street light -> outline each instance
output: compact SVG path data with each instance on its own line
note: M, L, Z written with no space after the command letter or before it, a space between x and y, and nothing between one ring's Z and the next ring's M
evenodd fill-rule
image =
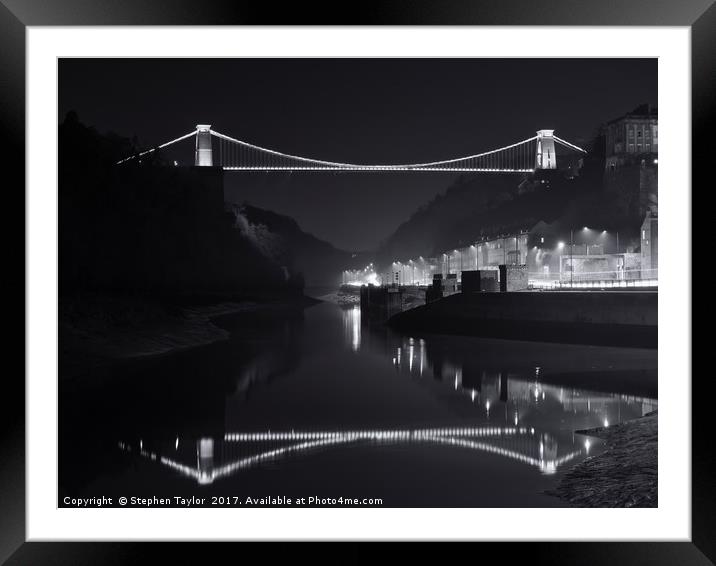
M616 246L614 254L615 253L619 254L619 232L617 231L615 232L616 238ZM607 235L610 233L606 230L605 229L602 233L602 235Z
M570 232L570 289L573 288L573 273L574 269L573 260L573 229L571 229Z
M565 245L564 241L559 241L557 244L557 250L558 248L560 254L559 265L559 271L560 285L562 281L563 266L563 262L562 260L563 254L563 249Z

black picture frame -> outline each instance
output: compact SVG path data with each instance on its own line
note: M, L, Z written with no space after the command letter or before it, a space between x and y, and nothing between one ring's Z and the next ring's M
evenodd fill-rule
M271 2L171 0L95 0L88 2L81 0L0 0L0 111L3 143L2 158L6 176L4 192L7 216L24 217L16 211L25 210L25 42L27 26L194 25L440 25L688 26L691 30L692 80L692 156L693 186L701 179L706 182L714 150L712 101L716 99L716 9L712 0L615 0L606 3L593 0L552 0L548 3L525 0L439 0L289 3L275 5ZM84 565L137 563L150 554L162 553L161 563L210 563L229 550L227 544L113 543L53 543L25 542L25 445L24 372L7 365L3 378L3 406L0 417L0 559L11 565L65 564ZM481 558L556 564L716 564L716 467L707 417L709 398L706 392L707 380L692 380L692 533L691 542L583 542L478 543ZM23 270L6 271L7 277L23 289L15 292L25 294L24 243L21 251L16 231L6 238L5 257L19 264L23 260ZM368 545L352 549L334 549L345 558L368 558L376 551ZM6 349L18 358L22 347ZM314 550L303 547L299 550L308 557ZM24 342L24 333L16 332L16 340ZM672 376L682 381L692 376ZM299 552L293 548L280 554Z

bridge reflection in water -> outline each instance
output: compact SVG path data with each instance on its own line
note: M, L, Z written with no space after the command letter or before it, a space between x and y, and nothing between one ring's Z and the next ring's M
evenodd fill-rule
M171 456L164 454L161 448L155 451L145 446L143 441L136 447L124 442L119 442L119 448L128 452L137 451L141 456L157 462L203 484L208 484L216 480L259 465L285 457L332 447L363 445L372 445L427 443L440 444L488 453L511 459L539 469L544 474L554 474L560 466L589 451L589 441L585 441L584 448L558 455L558 442L548 433L538 434L534 428L519 427L474 427L470 428L444 428L401 430L302 431L227 433L222 441L216 441L211 438L203 438L196 441L195 459L190 463L188 457L183 463L179 458L179 454ZM179 438L173 448L179 453ZM266 450L266 445L276 446ZM259 450L250 450L255 445Z
M257 392L266 390L268 378L296 375L298 361L287 362L281 355L293 341L271 340L267 350L248 363L238 378L236 390L227 400L224 427L204 436L187 434L167 441L146 439L118 442L121 449L204 486L279 460L313 457L326 452L408 445L449 448L468 454L470 450L483 458L498 458L504 463L535 470L535 477L551 475L601 449L601 440L573 434L575 430L597 426L607 426L643 415L658 408L656 398L611 392L610 387L621 382L618 371L624 367L644 368L643 360L634 361L626 350L604 348L590 354L587 347L536 343L532 344L438 336L413 337L398 334L383 326L374 327L361 320L360 308L353 307L337 312L332 305L323 305L321 317L338 315L337 324L342 324L343 334L333 343L334 352L345 363L368 356L387 371L380 374L381 384L395 374L400 390L428 387L433 410L423 418L431 426L407 426L363 427L342 412L333 413L327 422L351 424L306 424L304 413L289 414L280 425L282 430L257 430L267 418L262 414L242 422L236 417L250 408ZM595 383L595 370L606 392L580 386ZM393 418L397 422L421 422L412 417ZM584 366L587 358L590 364L604 363L604 367ZM301 429L291 429L292 422L301 422ZM364 423L379 422L373 414ZM588 367L588 378L578 377ZM325 335L332 339L337 334L332 330ZM284 326L279 334L287 337Z

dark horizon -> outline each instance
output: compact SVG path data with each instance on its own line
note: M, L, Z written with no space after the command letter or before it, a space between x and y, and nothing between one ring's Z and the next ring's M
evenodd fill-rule
M196 123L210 123L221 132L270 148L321 159L367 163L426 161L451 158L492 149L533 135L536 129L553 128L563 138L585 146L602 123L626 113L642 103L657 105L657 59L120 59L61 59L59 63L59 121L72 109L83 122L102 131L137 138L141 145L152 146L192 130ZM345 250L373 250L418 208L450 186L456 175L429 173L304 173L292 174L226 174L227 197L294 217L302 229Z

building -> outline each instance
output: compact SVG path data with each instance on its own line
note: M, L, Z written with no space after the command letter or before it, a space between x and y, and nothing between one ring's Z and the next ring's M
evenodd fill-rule
M556 223L552 225L540 221L530 230L527 263L530 281L549 286L553 281L569 282L592 281L631 281L656 278L642 272L642 255L637 249L636 253L629 245L625 248L619 245L619 234L596 228L587 228L569 229Z
M641 267L651 279L656 279L658 267L658 217L650 211L648 211L642 224L641 229L641 243L640 247L641 253Z
M589 281L597 280L610 281L638 280L644 278L641 268L641 255L637 253L627 252L609 254L599 253L586 253L570 254L565 254L560 257L560 281L572 280L576 282L584 280Z
M615 167L628 161L629 157L634 157L645 154L658 154L658 114L656 109L646 105L642 105L621 117L608 122L605 127L606 153L606 160L607 168Z
M658 114L656 109L645 104L621 117L609 122L604 126L605 154L604 188L618 197L617 202L621 212L628 217L643 218L648 210L656 211L658 200Z
M520 233L485 239L468 246L446 252L437 258L437 272L442 274L445 278L455 273L461 282L461 273L465 271L498 269L498 265L522 265L527 262L528 250L528 234L526 230Z
M525 231L518 234L513 234L489 240L476 244L478 258L477 269L497 268L500 265L521 265L527 263L528 247L528 235Z
M421 256L415 260L411 259L405 262L398 261L392 262L388 269L379 277L383 284L410 285L427 286L431 284L435 273L442 273L439 260L435 258L424 258Z

